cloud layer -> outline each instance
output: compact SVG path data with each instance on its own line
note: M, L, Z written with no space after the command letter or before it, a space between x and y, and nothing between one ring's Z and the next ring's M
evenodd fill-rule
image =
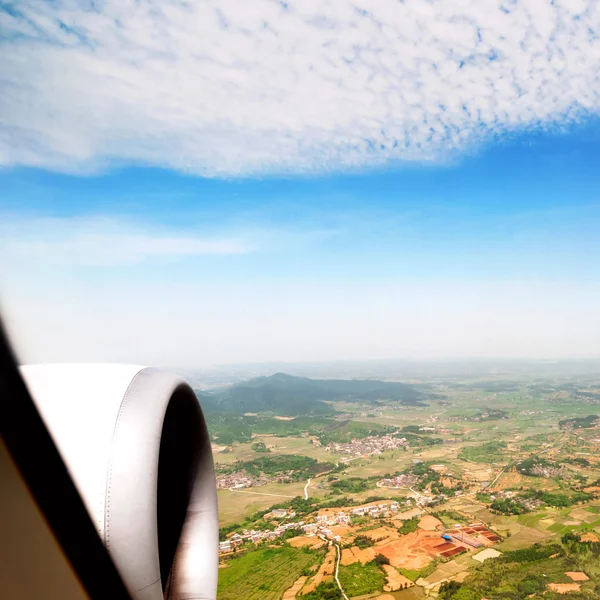
M112 164L152 164L209 176L235 176L279 172L313 172L371 167L399 160L441 160L456 152L469 151L491 137L524 128L570 123L600 112L600 3L594 0L473 0L437 1L354 0L270 2L153 0L103 0L86 3L79 0L25 0L0 8L2 66L0 70L0 166L26 165L68 171L98 170Z
M102 217L40 218L17 219L5 214L0 214L0 252L8 261L16 261L20 264L38 264L72 266L110 266L133 265L149 260L170 261L192 256L245 254L256 249L243 240L232 237L199 236L179 231L172 232L146 228L114 218Z

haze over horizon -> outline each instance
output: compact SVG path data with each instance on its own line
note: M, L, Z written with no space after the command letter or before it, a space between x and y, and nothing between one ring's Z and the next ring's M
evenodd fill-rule
M29 1L0 8L0 264L0 305L21 361L117 361L181 367L214 364L404 358L600 358L600 78L599 2L352 2L340 0L323 7L309 2L206 3L197 7L173 1L82 3Z

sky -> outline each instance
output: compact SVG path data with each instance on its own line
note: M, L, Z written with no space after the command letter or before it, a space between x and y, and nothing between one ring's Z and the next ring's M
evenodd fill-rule
M491 357L564 358L600 357L600 4L592 1L364 1L301 2L65 1L0 3L0 307L21 362L112 361L185 368L221 363L391 358L433 359Z

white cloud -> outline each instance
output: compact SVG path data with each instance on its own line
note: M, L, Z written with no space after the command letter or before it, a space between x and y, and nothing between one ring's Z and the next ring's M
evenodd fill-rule
M67 266L113 266L137 264L149 260L171 260L192 256L241 254L253 251L254 247L244 241L231 238L215 238L196 236L180 232L148 230L140 226L104 217L90 217L12 219L5 215L0 226L0 250L6 260L29 263L34 262Z
M518 129L571 122L600 111L599 42L600 3L595 0L503 0L407 1L383 0L354 0L269 2L226 0L191 3L178 0L102 0L85 4L79 0L23 0L9 9L0 7L2 65L0 69L0 164L38 166L66 171L94 170L115 163L149 163L210 176L319 171L373 166L396 160L442 159L457 151L471 150L491 136Z

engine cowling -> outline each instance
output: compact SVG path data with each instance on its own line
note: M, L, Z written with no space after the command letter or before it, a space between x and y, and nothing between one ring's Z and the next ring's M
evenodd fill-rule
M215 600L218 566L218 521L215 476L209 437L201 409L193 390L180 377L155 369L137 366L94 364L24 365L21 373L70 473L103 542L133 597L140 600L158 600L164 598L179 600Z

